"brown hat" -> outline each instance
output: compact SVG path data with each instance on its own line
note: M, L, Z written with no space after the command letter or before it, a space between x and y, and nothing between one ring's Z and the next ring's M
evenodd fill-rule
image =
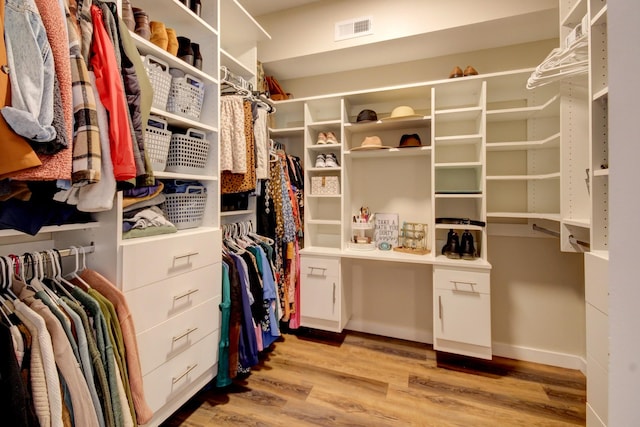
M417 147L423 146L422 145L420 138L418 134L405 134L401 136L400 142L398 148Z
M365 137L360 146L352 148L351 151L360 150L386 149L392 148L388 146L383 146L381 139L377 136L369 136Z

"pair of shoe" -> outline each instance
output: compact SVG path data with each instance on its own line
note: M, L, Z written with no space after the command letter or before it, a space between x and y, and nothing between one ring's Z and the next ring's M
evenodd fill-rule
M478 75L478 71L476 69L469 65L464 71L459 67L458 66L454 67L454 68L450 74L449 78L454 78L461 77L465 76Z
M319 132L318 135L316 143L317 144L321 145L326 144L338 144L337 138L333 132Z
M328 154L320 154L316 157L315 168L331 168L340 167L336 156L333 152Z
M442 250L442 254L451 259L463 259L470 260L476 258L477 254L475 248L473 235L467 230L464 231L460 240L456 230L450 229L447 237L447 241Z

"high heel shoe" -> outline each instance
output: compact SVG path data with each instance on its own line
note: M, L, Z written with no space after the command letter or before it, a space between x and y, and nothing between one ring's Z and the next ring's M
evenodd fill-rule
M463 74L463 70L458 66L456 66L452 71L449 76L449 78L452 78L461 77L465 74Z
M465 69L463 73L464 76L478 75L478 71L473 67L469 65L465 68Z

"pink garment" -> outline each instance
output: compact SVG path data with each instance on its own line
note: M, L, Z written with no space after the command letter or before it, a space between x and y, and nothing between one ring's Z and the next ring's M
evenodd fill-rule
M67 135L71 138L73 134L73 112L71 68L69 52L69 39L66 31L67 25L61 10L58 0L35 0L36 5L42 19L43 25L46 31L54 60L55 71L59 84L64 116L64 121Z
M125 295L107 279L96 271L86 269L81 272L80 277L84 281L110 301L114 305L122 332L122 336L125 347L126 361L128 373L129 384L138 424L146 424L153 417L153 412L146 402L144 392L142 373L140 362L134 322L133 318L128 306ZM83 289L84 287L80 281L72 281Z
M118 182L136 178L136 169L133 152L133 142L130 129L128 106L122 81L114 51L114 47L107 33L103 23L102 11L95 5L91 5L91 12L94 25L94 35L91 47L91 55L90 62L96 78L96 85L101 101L109 114L110 122L109 131L111 147L111 156L115 177Z

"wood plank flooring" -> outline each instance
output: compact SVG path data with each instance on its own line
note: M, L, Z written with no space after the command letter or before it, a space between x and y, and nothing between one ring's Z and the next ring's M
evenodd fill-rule
M205 388L164 423L163 427L186 426L196 427L213 426L464 426L568 426L585 425L586 380L582 372L497 357L488 361L436 353L429 345L348 331L343 334L333 334L303 329L294 333L286 334L262 355L261 362L246 378L237 380L225 389Z

